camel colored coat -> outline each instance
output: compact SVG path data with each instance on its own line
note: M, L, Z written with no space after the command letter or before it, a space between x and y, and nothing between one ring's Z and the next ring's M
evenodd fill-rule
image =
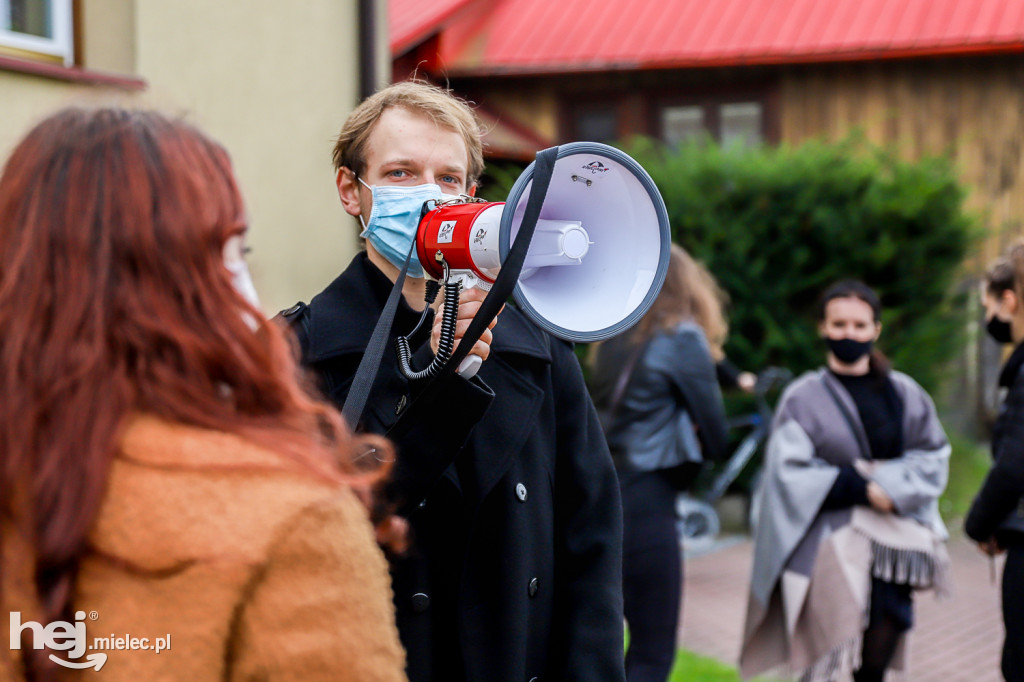
M164 651L107 649L102 670L67 671L69 678L124 681L195 680L404 680L404 657L395 626L387 567L364 509L352 493L306 475L284 471L282 457L232 435L165 423L146 416L132 421L111 470L107 495L91 535L92 551L82 560L75 601L90 646L99 638L148 639L151 648L159 637L170 644ZM35 619L25 586L29 572L22 567L20 576L7 573L4 594L11 611L22 608L21 623ZM0 680L20 679L18 651L9 651L10 620L1 618ZM99 647L72 658L73 651L53 651L60 658L84 663ZM4 552L17 557L18 541L9 537Z

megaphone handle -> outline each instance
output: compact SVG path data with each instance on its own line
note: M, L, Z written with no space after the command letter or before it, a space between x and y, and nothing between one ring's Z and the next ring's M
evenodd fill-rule
M467 380L471 379L475 376L482 365L483 361L478 355L469 355L461 362L457 371L460 376Z

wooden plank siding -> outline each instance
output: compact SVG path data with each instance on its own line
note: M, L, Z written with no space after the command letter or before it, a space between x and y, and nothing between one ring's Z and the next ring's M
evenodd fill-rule
M1000 252L1006 243L1024 232L1024 56L1013 55L996 57L874 62L786 67L780 80L780 139L791 146L816 136L835 141L859 129L870 142L897 150L904 158L917 159L925 155L948 154L953 158L961 178L971 188L967 206L982 218L989 234L968 266L976 272Z

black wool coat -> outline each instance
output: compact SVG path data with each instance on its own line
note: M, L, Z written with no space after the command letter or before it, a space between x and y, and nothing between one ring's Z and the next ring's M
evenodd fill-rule
M996 536L1004 546L1009 544L1024 548L1024 446L1024 344L1019 344L1002 369L999 384L1008 390L993 430L991 444L994 463L973 503L965 521L965 530L968 536L979 542L985 542Z
M427 395L400 375L392 345L385 352L359 430L392 435L399 451L388 494L411 524L413 544L407 555L391 562L398 628L408 656L408 674L413 681L466 679L480 682L601 681L623 680L623 624L621 582L621 504L613 465L571 346L541 331L510 305L499 315L490 356L470 382L456 375ZM314 369L330 399L341 407L392 283L361 253L329 287L310 302L283 313L301 340L305 364ZM409 333L419 316L402 301L391 333ZM431 357L427 341L414 355L414 368L425 368Z

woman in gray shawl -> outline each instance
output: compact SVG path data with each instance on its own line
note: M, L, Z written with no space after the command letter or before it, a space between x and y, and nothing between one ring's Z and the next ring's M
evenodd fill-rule
M887 360L871 347L881 332L879 299L871 289L859 282L847 281L831 286L820 299L819 330L828 348L827 367L802 376L788 388L780 400L768 445L755 540L753 573L740 664L745 678L784 664L804 680L883 680L887 669L905 670L905 635L913 624L912 590L944 587L949 566L944 544L947 534L938 513L937 498L946 486L950 448L929 395L909 377L891 369Z

